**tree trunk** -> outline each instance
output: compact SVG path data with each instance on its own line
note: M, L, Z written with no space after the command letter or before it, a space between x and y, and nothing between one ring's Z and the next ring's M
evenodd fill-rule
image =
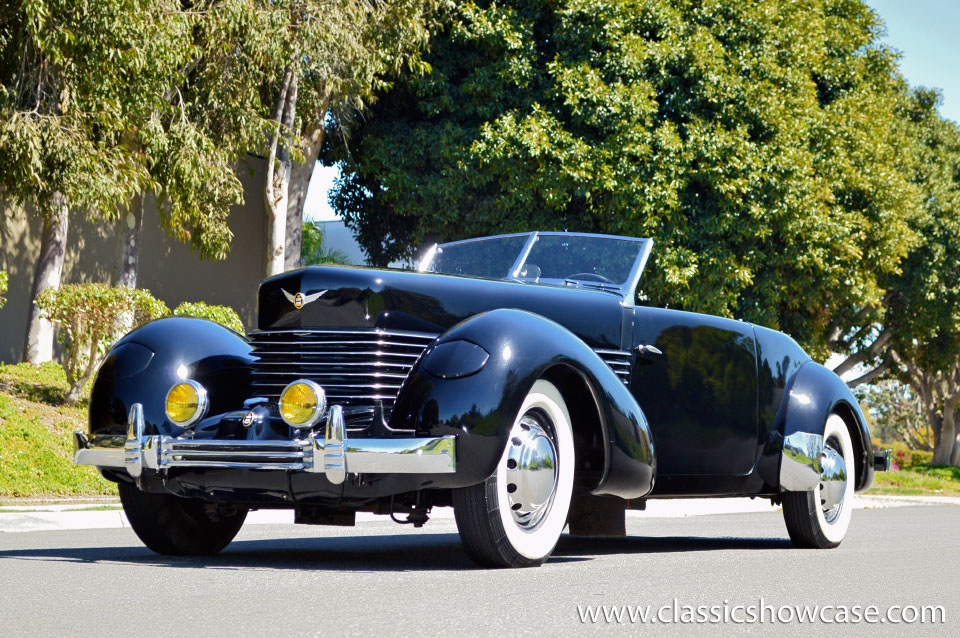
M833 369L834 373L840 376L853 369L858 365L878 356L891 340L893 332L888 328L883 330L871 344L863 350L858 351L848 357Z
M302 251L302 231L307 193L312 176L315 169L325 136L325 129L322 123L324 118L320 118L319 126L307 132L304 137L304 162L293 166L291 174L287 215L285 258L285 266L287 270L298 268L302 265L301 257Z
M267 232L267 259L266 276L270 277L282 273L285 266L284 256L286 241L287 213L289 205L289 193L291 169L289 136L294 122L297 92L297 78L291 66L286 71L275 113L277 128L272 140L266 175L265 196L268 217Z
M140 245L140 236L143 222L144 194L140 193L131 203L130 210L125 213L117 223L116 229L117 239L116 261L114 277L115 285L133 289L137 287L138 265L138 260Z
M285 255L285 268L289 270L301 267L302 241L302 229L306 197L313 171L316 165L316 158L307 156L304 163L293 166L291 172L287 218Z
M49 218L44 221L42 235L40 252L33 282L23 354L23 361L31 363L40 363L52 360L54 328L52 324L41 316L40 311L35 302L41 291L48 287L59 288L62 276L68 227L68 205L61 193L55 193L53 197L53 209Z
M276 179L275 195L268 204L267 247L268 251L267 260L266 276L271 277L284 271L285 263L286 210L288 206L289 162L285 163L281 161L276 170Z
M939 436L936 441L932 463L935 465L951 465L954 458L954 449L957 436L955 417L956 407L947 405L944 409L940 429Z

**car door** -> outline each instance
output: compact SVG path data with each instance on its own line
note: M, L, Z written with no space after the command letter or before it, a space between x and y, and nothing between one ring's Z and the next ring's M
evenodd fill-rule
M710 316L665 309L637 307L634 314L633 344L635 353L631 389L648 419L654 437L658 475L739 475L749 473L753 468L758 448L758 398L755 336L751 324Z

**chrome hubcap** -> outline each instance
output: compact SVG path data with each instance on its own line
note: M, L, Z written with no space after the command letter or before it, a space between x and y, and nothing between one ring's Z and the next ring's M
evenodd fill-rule
M825 520L829 523L834 522L841 512L846 491L847 477L846 465L838 443L832 436L825 445L821 458L820 491L820 498Z
M507 498L513 518L518 527L531 533L543 522L552 505L557 489L558 480L557 465L557 453L549 422L545 417L535 412L527 412L513 428L508 443L506 465L506 484Z

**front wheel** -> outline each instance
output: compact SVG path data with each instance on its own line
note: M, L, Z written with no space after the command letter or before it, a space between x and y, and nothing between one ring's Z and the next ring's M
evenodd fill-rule
M222 512L200 500L177 497L171 494L159 494L145 493L132 484L120 483L118 487L122 506L134 532L148 548L160 554L171 555L204 555L217 553L229 544L240 530L247 513L244 509Z
M783 496L783 513L788 532L794 546L804 548L832 548L838 546L845 536L849 527L852 512L855 468L852 442L846 424L839 415L833 414L827 418L824 430L824 449L821 459L822 470L819 483L814 490L803 492L786 492Z
M509 435L506 447L494 474L483 483L453 491L453 502L457 526L466 552L478 564L489 567L525 567L541 565L551 554L566 523L572 493L575 459L571 422L565 402L556 387L548 381L538 380L527 395Z

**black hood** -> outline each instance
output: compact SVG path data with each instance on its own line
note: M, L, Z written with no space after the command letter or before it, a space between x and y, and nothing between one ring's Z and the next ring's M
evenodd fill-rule
M506 281L486 280L439 274L345 266L311 266L279 275L263 282L260 287L258 301L258 328L262 330L293 328L353 328L362 327L435 333L442 333L460 321L482 312L500 308L515 308L539 314L565 326L594 348L620 348L622 324L624 313L620 297L608 292ZM299 311L294 304L298 301L302 304Z

